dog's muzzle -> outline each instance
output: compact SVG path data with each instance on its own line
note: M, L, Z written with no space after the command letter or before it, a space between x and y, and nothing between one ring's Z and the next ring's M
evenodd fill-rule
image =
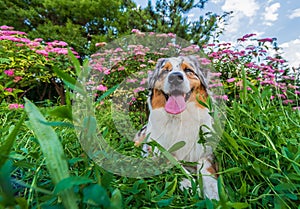
M174 72L170 74L168 78L168 82L173 85L177 85L182 83L184 80L183 74L179 72Z
M184 75L180 72L173 72L171 73L170 73L167 79L167 81L169 85L168 93L164 92L163 92L165 96L166 100L165 109L167 113L172 114L178 114L182 112L186 109L186 103L189 98L191 94L192 90L190 90L187 94L186 91L188 90L184 79Z

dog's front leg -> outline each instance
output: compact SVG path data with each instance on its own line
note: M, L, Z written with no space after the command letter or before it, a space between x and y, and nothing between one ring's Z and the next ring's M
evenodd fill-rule
M210 199L214 199L219 200L218 186L216 174L216 170L215 167L212 162L212 157L210 158L206 158L208 157L201 159L198 165L197 166L197 170L199 174L200 172L202 176L203 188L203 192L204 196Z

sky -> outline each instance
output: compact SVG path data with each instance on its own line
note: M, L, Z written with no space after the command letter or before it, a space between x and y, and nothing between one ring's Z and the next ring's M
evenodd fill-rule
M254 33L257 34L257 38L277 38L278 47L282 48L284 58L288 60L290 66L296 67L300 67L300 0L208 0L203 10L196 9L187 14L190 19L194 20L198 19L199 15L203 15L208 12L212 12L218 14L222 14L225 12L233 11L233 13L225 26L225 33L220 37L220 41L229 42L235 42L239 38L246 34ZM135 0L136 4L142 7L147 5L148 0Z

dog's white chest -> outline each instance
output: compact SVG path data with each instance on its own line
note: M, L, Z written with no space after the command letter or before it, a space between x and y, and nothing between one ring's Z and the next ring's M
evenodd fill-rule
M184 160L194 162L198 160L203 152L203 146L197 143L199 139L199 130L200 126L204 124L211 128L211 122L209 114L207 109L195 108L195 103L190 103L185 111L177 115L171 115L167 113L163 108L153 110L150 115L147 128L147 133L150 134L150 139L154 140L164 147L167 151L171 147L178 142L183 141L185 142L185 146L179 150L173 153L178 160Z

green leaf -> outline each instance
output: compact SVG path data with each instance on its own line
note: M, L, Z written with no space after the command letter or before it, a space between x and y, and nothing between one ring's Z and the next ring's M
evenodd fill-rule
M92 183L93 182L92 180L85 177L76 176L72 176L70 177L69 177L60 181L56 186L54 190L54 194L56 194L61 193L61 192L79 185Z
M68 49L68 54L71 59L72 64L73 63L76 73L77 76L79 76L81 72L81 66L79 60L78 60L70 49L69 47Z
M123 208L122 197L121 193L119 189L115 189L112 193L111 202L111 208L118 209L119 209Z
M119 86L119 84L116 85L109 89L105 92L98 98L96 102L100 102L101 101L108 96L114 92Z
M242 171L243 171L243 169L238 167L232 167L234 168L229 168L221 172L219 172L219 174L226 173L238 173Z
M10 204L14 202L15 198L14 197L14 192L12 186L10 175L12 168L12 164L14 163L10 160L6 160L4 165L0 168L0 206L2 205L6 206L5 205L9 206ZM6 208L5 206L4 208Z
M96 132L97 126L97 122L95 118L96 117L88 116L84 118L83 123L83 127L85 128L85 132L86 131L84 136L88 139L92 139L94 136Z
M158 201L157 204L159 207L164 207L169 206L172 202L174 198L175 197L172 197L170 198Z
M64 119L68 119L69 121L73 121L72 114L72 110L70 106L61 106L54 108L55 109L49 111L48 114L52 116L58 117Z
M287 190L285 191L290 190L295 190L297 185L290 183L282 183L277 185L273 188L277 191L282 191ZM297 186L300 187L300 185Z
M46 160L46 165L48 169L54 184L58 183L62 180L69 177L69 173L68 166L63 150L62 146L53 128L40 122L47 122L43 115L41 114L39 110L35 105L25 98L25 110L29 118L29 121L34 132L39 142L42 151ZM70 189L69 189L61 193L63 203L66 208L74 209L78 208L76 202L76 198L74 192Z
M106 191L104 188L97 184L94 184L84 188L83 193L83 200L85 203L94 205L98 206L102 206L106 208L110 206L110 201Z
M208 209L214 209L213 203L212 200L211 200L207 198L205 199L206 207Z
M184 141L180 141L178 142L171 146L173 147L169 148L168 152L170 152L171 153L176 151L180 149L185 146L186 143Z
M21 118L11 132L7 137L5 140L4 144L0 147L0 157L1 155L0 162L0 168L2 167L7 159L15 141L15 139L21 126L22 125L24 120L26 116L25 112L21 117Z
M178 184L177 180L177 176L176 175L174 179L168 187L167 186L168 193L166 193L170 196L172 196L174 193L176 189Z
M41 123L49 126L54 126L65 127L74 128L74 125L72 123L62 122L50 122L40 121Z
M78 92L79 93L83 95L85 95L85 93L84 89L80 83L74 78L69 75L69 74L62 71L56 68L53 68L53 71L56 73L58 77L62 79L66 86L67 86L71 89Z
M230 202L226 204L232 208L236 209L240 209L247 208L249 207L249 204L247 203L238 203L240 202L236 203L232 203Z
M228 141L235 150L238 150L239 148L239 147L234 138L231 137L228 133L224 131L223 134Z

